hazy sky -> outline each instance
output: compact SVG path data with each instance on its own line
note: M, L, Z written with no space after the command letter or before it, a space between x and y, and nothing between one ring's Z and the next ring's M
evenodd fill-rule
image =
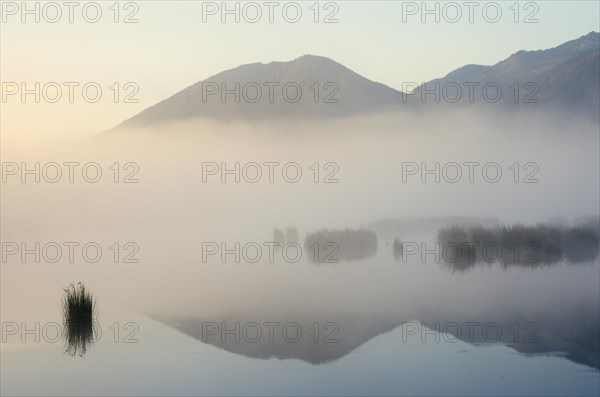
M59 82L97 82L103 89L102 99L93 104L85 102L76 88L74 104L65 100L69 88L63 87L64 96L58 103L22 104L12 98L2 105L2 133L14 136L35 133L41 136L64 133L86 136L110 128L124 119L190 85L221 71L246 63L292 60L303 54L315 54L329 57L370 79L401 89L404 82L424 82L444 75L456 68L469 63L493 64L522 49L531 50L546 49L599 29L599 1L541 1L516 3L512 1L477 2L472 14L473 22L469 22L469 7L462 1L456 2L462 15L455 24L456 9L445 2L428 2L427 8L439 7L440 22L436 23L432 14L422 23L422 2L382 1L354 1L320 2L319 23L314 23L314 1L298 2L303 13L298 23L290 23L284 19L282 9L288 2L279 2L273 13L274 22L269 24L269 7L258 1L263 16L256 24L244 20L244 3L239 3L241 22L235 23L233 14L222 24L219 11L215 16L202 14L209 2L191 1L155 1L121 2L119 21L132 12L138 23L114 23L113 1L99 1L103 14L97 23L86 22L81 14L84 2L73 11L74 23L69 23L69 9L61 6L62 16L56 24L46 21L55 17L57 11L40 3L40 22L36 23L32 14L22 24L20 8L14 16L11 6L21 7L21 2L3 2L1 33L1 81L6 82ZM134 82L139 88L138 103L113 103L113 92L108 88L115 82ZM323 19L333 11L338 23L323 23ZM497 23L492 23L498 6L503 11ZM92 20L95 15L95 8L89 7L86 15ZM255 8L246 8L248 18L254 18ZM287 17L293 19L295 10L289 5ZM533 23L523 23L528 16L538 21ZM409 15L413 6L419 7L415 15ZM36 2L27 2L29 8L34 9ZM124 94L133 90L120 90Z

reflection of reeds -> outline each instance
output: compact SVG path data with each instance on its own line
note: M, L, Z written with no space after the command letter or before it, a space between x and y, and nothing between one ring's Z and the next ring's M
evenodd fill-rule
M86 353L88 345L92 342L94 335L94 330L93 326L94 320L95 300L82 283L78 283L77 287L72 284L65 290L61 306L64 323L64 329L63 336L65 340L67 353L74 356L79 352L79 356L83 356Z

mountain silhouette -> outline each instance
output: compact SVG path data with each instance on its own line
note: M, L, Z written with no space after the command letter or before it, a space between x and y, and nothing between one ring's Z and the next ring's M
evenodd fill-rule
M591 33L548 50L520 51L493 66L467 65L448 73L445 77L425 83L408 94L368 79L329 58L312 55L305 55L291 61L247 64L217 74L194 84L121 123L116 129L123 127L145 127L167 122L204 118L226 121L245 121L279 119L313 119L348 116L389 110L426 108L439 103L452 106L476 103L498 103L510 106L521 105L537 107L544 106L558 107L585 114L598 120L600 89L600 33ZM437 82L442 88L447 84L462 86L464 91L460 100L445 101L443 96L438 102L432 95L422 95L424 89L433 89ZM482 100L481 87L491 82L501 87L503 96L497 101ZM478 87L471 101L465 83L477 82Z

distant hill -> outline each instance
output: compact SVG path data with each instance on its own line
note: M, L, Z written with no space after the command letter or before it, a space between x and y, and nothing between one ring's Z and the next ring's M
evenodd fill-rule
M498 84L503 91L499 104L539 107L557 107L585 114L597 120L599 116L600 80L600 33L591 33L548 50L520 51L493 66L467 65L451 72L444 77L426 83L408 95L382 84L370 80L328 58L307 54L292 61L249 64L225 71L198 82L132 117L117 127L144 127L163 122L205 118L221 120L264 120L280 118L316 118L341 117L385 110L426 108L436 104L433 96L422 97L421 93L424 86L430 91L438 82L442 88L448 83L461 85L475 81L482 87L488 83ZM468 88L463 86L463 97L456 103L440 101L444 105L457 106L469 104ZM475 89L474 103L490 103L483 99L481 89ZM515 90L518 85L518 97L515 101ZM494 97L494 90L490 89L490 97Z

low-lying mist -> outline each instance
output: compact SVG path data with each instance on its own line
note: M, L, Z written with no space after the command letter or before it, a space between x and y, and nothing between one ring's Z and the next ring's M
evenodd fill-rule
M70 184L65 166L57 183L47 182L56 174L41 175L39 184L28 173L24 184L20 170L3 171L1 228L3 241L32 244L36 242L99 242L108 257L113 242L119 242L125 256L124 243L133 242L139 246L138 263L84 263L78 260L71 264L2 263L2 273L19 273L1 286L8 293L35 288L51 293L72 278L85 281L102 297L117 297L153 312L200 313L204 316L241 313L263 307L266 314L275 306L284 314L302 297L300 313L310 313L317 306L323 313L372 313L409 310L411 295L429 299L424 291L433 290L459 299L468 281L471 298L490 293L489 299L508 293L500 288L492 293L488 287L499 277L511 280L514 276L472 272L461 280L427 279L435 269L418 265L393 265L392 247L382 245L378 253L389 256L392 268L374 273L359 260L339 266L308 266L297 264L201 263L202 242L273 242L273 228L294 227L302 237L318 230L368 227L378 220L396 218L472 216L508 224L517 223L531 224L559 217L569 219L598 214L599 146L598 125L556 113L490 114L467 109L461 112L412 114L400 112L314 122L219 123L207 120L161 125L149 130L113 131L77 144L38 147L35 151L15 145L3 146L3 162L28 166L79 161ZM102 176L95 184L84 179L80 170L90 162L98 163L89 173L101 168ZM510 287L515 291L541 276L529 275ZM542 308L547 302L545 293L530 291ZM592 279L586 289L592 299L598 295ZM556 274L581 271L556 267ZM566 296L571 287L566 283L560 296ZM439 183L433 171L439 162ZM43 302L45 294L30 292ZM5 299L1 310L11 309ZM416 273L417 266L426 273Z
M303 230L310 228L358 226L387 217L469 215L496 218L504 222L535 222L558 216L570 218L598 214L599 142L598 125L559 114L535 113L483 114L472 110L441 114L432 112L423 114L394 113L312 122L219 123L204 120L164 125L141 131L111 131L72 147L46 147L35 150L4 146L3 162L24 162L31 169L36 161L43 166L49 162L80 162L82 166L75 170L74 183L69 183L66 167L62 166L63 176L57 183L33 182L34 175L26 175L27 183L20 182L22 168L9 176L3 168L3 231L6 237L47 231L53 234L86 228L91 230L138 229L145 231L186 224L207 235L271 232L273 225L293 225ZM103 175L99 182L89 184L81 177L81 167L90 162L98 163ZM118 163L119 175L115 175L114 163Z

